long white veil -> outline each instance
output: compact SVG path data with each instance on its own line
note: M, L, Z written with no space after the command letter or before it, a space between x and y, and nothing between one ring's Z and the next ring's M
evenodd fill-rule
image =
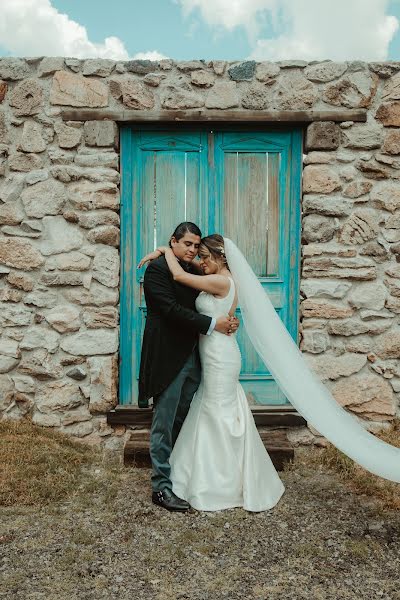
M367 431L353 416L340 406L329 391L310 369L301 352L276 313L272 304L253 271L236 245L228 238L224 238L225 252L229 267L237 287L239 304L246 332L257 352L290 402L307 421L311 425L344 453L372 473L395 482L400 482L400 449L384 442Z

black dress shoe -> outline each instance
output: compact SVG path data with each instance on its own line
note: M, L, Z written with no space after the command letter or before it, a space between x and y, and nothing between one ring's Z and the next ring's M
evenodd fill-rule
M172 491L166 488L166 489L152 493L152 502L170 511L177 511L182 512L189 511L190 507L189 503L175 495Z

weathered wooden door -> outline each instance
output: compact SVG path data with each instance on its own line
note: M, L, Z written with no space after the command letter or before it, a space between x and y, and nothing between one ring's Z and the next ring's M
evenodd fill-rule
M166 243L178 222L190 220L198 224L204 235L219 232L233 239L243 251L292 336L297 340L298 308L298 276L299 264L301 135L299 131L250 133L220 132L134 131L128 128L122 131L122 205L121 209L122 255L120 380L120 402L124 404L136 403L141 341L144 327L146 310L143 293L143 272L135 270L139 258L158 245ZM262 404L284 404L286 400L266 368L250 344L243 326L237 334L242 353L241 381L251 402Z

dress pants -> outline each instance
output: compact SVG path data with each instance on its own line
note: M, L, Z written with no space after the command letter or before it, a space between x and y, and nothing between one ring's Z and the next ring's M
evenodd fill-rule
M172 484L170 478L170 468L169 459L174 445L187 414L193 397L200 384L201 374L201 369L198 346L196 345L183 367L167 388L160 394L154 397L153 416L150 438L150 453L152 464L152 485L153 491L161 491L167 488L172 491Z

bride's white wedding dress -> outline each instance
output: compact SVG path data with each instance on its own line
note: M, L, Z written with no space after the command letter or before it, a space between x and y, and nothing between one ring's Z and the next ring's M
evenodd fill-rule
M241 355L235 335L227 336L214 331L210 336L200 335L199 347L202 369L202 379L170 457L172 485L174 493L186 500L197 510L211 511L242 506L247 511L260 511L270 509L278 502L284 491L284 487L260 438L243 389L239 382L239 375L241 367ZM195 302L197 311L215 318L228 314L235 299L235 284L230 277L230 290L226 298L219 298L202 291Z

